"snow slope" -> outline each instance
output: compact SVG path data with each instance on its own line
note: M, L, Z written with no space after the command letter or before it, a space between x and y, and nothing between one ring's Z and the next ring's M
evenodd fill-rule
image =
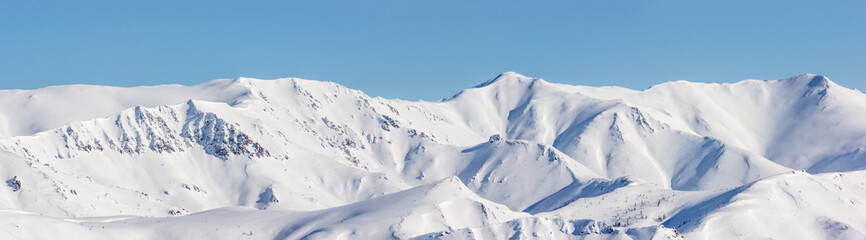
M791 238L806 236L813 239L866 238L864 179L866 170L866 94L839 86L823 76L809 74L778 80L748 80L731 84L706 84L681 81L661 84L642 91L611 87L589 87L558 84L509 72L435 103L378 98L332 83L291 78L266 80L244 78L216 80L195 86L174 85L128 88L93 86L60 86L34 90L0 90L0 133L0 176L9 188L0 192L0 237L20 239L45 239L62 232L89 239L214 238L290 239L471 238L670 239Z

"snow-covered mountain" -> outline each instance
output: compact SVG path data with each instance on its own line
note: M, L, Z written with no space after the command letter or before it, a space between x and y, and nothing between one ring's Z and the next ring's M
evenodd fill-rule
M706 239L756 238L863 239L866 231L866 94L839 86L823 76L809 74L778 80L748 80L731 84L709 84L680 81L661 84L642 91L613 87L589 87L558 84L509 72L443 100L431 102L375 98L334 83L295 79L258 80L245 78L217 80L194 86L173 85L129 88L94 86L59 86L33 90L0 90L0 176L9 188L0 192L0 235L4 239L53 239L60 233L87 239L135 238L305 239L493 239L516 238L543 239Z

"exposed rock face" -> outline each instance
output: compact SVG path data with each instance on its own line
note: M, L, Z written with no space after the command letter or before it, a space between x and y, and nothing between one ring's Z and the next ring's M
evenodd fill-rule
M211 113L204 113L195 116L187 122L181 135L183 137L202 146L207 153L225 160L230 155L241 155L248 154L251 156L259 157L270 156L270 153L262 147L259 143L255 142L246 134L240 131L235 124L230 124Z
M131 112L127 111L117 116L115 124L121 131L121 135L117 141L110 139L110 143L111 148L126 153L140 153L147 150L159 153L169 153L183 150L190 145L177 136L177 131L169 126L169 123L175 123L179 121L177 110L165 106L161 106L154 109L143 108L139 106L134 108Z
M258 198L256 202L256 208L263 210L268 208L271 204L276 203L280 202L279 201L275 195L272 188L268 187L262 192L258 195Z
M489 137L488 142L491 143L497 142L501 140L501 138L500 134L494 134Z
M7 186L11 188L13 192L16 192L20 190L21 188L21 183L17 178L17 176L13 176L12 178L6 180L6 182Z
M224 160L232 155L254 157L270 157L270 152L244 132L240 130L237 123L230 123L212 113L199 111L190 101L186 117L174 107L160 106L153 108L137 107L123 111L114 118L110 126L105 126L109 119L86 122L77 122L56 130L46 137L56 136L62 141L62 146L55 155L61 158L69 158L92 152L114 151L124 154L141 154L146 152L163 153L185 152L195 145L201 146L205 152L216 157ZM29 150L19 144L4 146L14 152L28 152Z

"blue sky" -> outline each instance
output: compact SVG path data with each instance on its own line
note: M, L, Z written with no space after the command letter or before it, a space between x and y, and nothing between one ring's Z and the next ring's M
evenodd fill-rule
M272 1L34 1L0 0L0 88L34 88L62 84L93 84L123 86L151 85L173 83L191 85L219 78L249 77L260 78L296 77L333 81L378 97L436 100L482 82L503 71L513 71L554 82L594 86L617 85L640 90L665 81L733 82L743 79L775 79L807 73L825 74L842 86L866 90L866 1L855 0L821 1Z

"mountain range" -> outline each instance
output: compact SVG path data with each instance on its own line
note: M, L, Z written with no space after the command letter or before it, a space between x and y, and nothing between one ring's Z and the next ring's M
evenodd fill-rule
M571 86L508 72L436 102L383 99L334 83L291 78L264 80L245 78L215 80L195 86L168 85L128 88L81 85L56 86L33 90L0 90L0 178L8 187L0 191L0 233L3 239L52 239L62 236L85 239L683 239L866 239L866 93L839 86L824 76L808 74L777 80L751 80L721 84L678 81L659 84L642 91L616 87Z

